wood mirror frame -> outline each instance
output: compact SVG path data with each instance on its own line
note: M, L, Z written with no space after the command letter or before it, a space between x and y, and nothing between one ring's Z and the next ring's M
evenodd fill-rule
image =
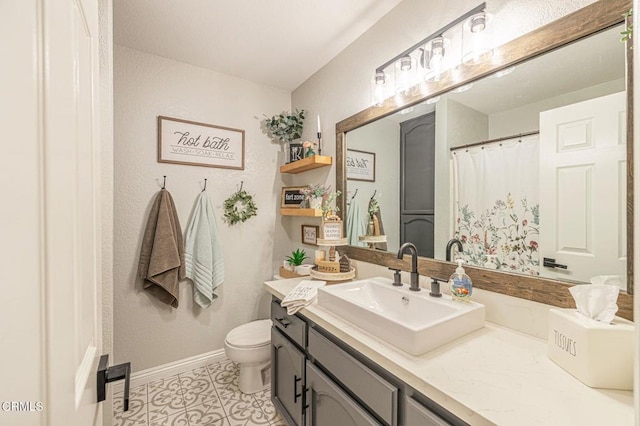
M630 10L632 2L628 0L600 0L579 10L494 49L494 57L471 67L464 67L455 80L449 72L439 82L424 82L415 86L403 96L390 97L379 107L370 107L336 124L336 189L342 193L337 202L341 212L346 212L346 133L359 127L435 96L443 94L450 90L530 59L624 22L624 14ZM572 284L561 281L497 271L465 265L465 269L473 281L475 287L503 294L559 307L574 308L575 303L568 289ZM621 292L617 302L619 307L617 315L633 321L633 121L632 50L627 50L627 230L627 293ZM347 246L342 249L352 259L410 271L409 260L398 260L395 253L351 246ZM450 262L420 257L418 263L418 269L421 275L447 278L454 272L456 265Z

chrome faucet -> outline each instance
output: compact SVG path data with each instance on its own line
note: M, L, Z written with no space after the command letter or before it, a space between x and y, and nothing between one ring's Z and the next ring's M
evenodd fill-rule
M414 244L409 242L405 242L400 248L397 255L398 260L403 258L403 254L407 248L408 248L411 253L412 259L412 264L411 277L410 282L411 280L410 291L420 291L419 280L419 274L417 268L417 250Z
M455 238L454 238L450 240L449 240L446 247L446 252L445 257L446 255L446 261L451 261L451 252L454 245L458 248L458 252L462 253L463 251L463 247L461 241Z

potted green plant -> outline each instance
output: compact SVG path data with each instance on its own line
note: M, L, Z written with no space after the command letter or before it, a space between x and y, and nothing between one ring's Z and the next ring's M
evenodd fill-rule
M295 249L297 250L291 252L291 256L290 254L286 259L287 264L288 263L291 270L295 269L296 266L302 265L303 261L307 259L308 259L308 257L305 250L303 249Z
M303 129L303 124L306 112L304 109L299 111L296 108L296 112L278 114L270 118L265 116L264 124L266 129L272 138L285 144L286 154L291 157L291 151L295 149L295 152L300 154L298 159L302 159L302 144L291 144L295 140L301 138ZM290 157L288 161L292 161Z

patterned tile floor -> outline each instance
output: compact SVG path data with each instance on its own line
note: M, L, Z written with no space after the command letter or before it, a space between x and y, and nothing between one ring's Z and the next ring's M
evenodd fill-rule
M286 422L279 416L271 402L269 389L250 395L241 393L238 387L239 366L227 360L154 382L131 388L130 395L129 411L123 412L123 404L122 393L114 394L114 409L113 426L158 426L162 425L181 426L287 426Z

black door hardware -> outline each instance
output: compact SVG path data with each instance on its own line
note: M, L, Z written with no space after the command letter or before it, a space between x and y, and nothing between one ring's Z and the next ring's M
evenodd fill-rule
M106 395L106 384L115 381L124 379L124 411L128 411L129 407L129 396L130 374L130 362L124 363L110 367L108 367L108 355L102 355L100 358L97 374L97 402L105 401Z
M547 258L543 258L543 265L544 267L555 268L567 269L567 265L566 265L555 263L555 259Z

